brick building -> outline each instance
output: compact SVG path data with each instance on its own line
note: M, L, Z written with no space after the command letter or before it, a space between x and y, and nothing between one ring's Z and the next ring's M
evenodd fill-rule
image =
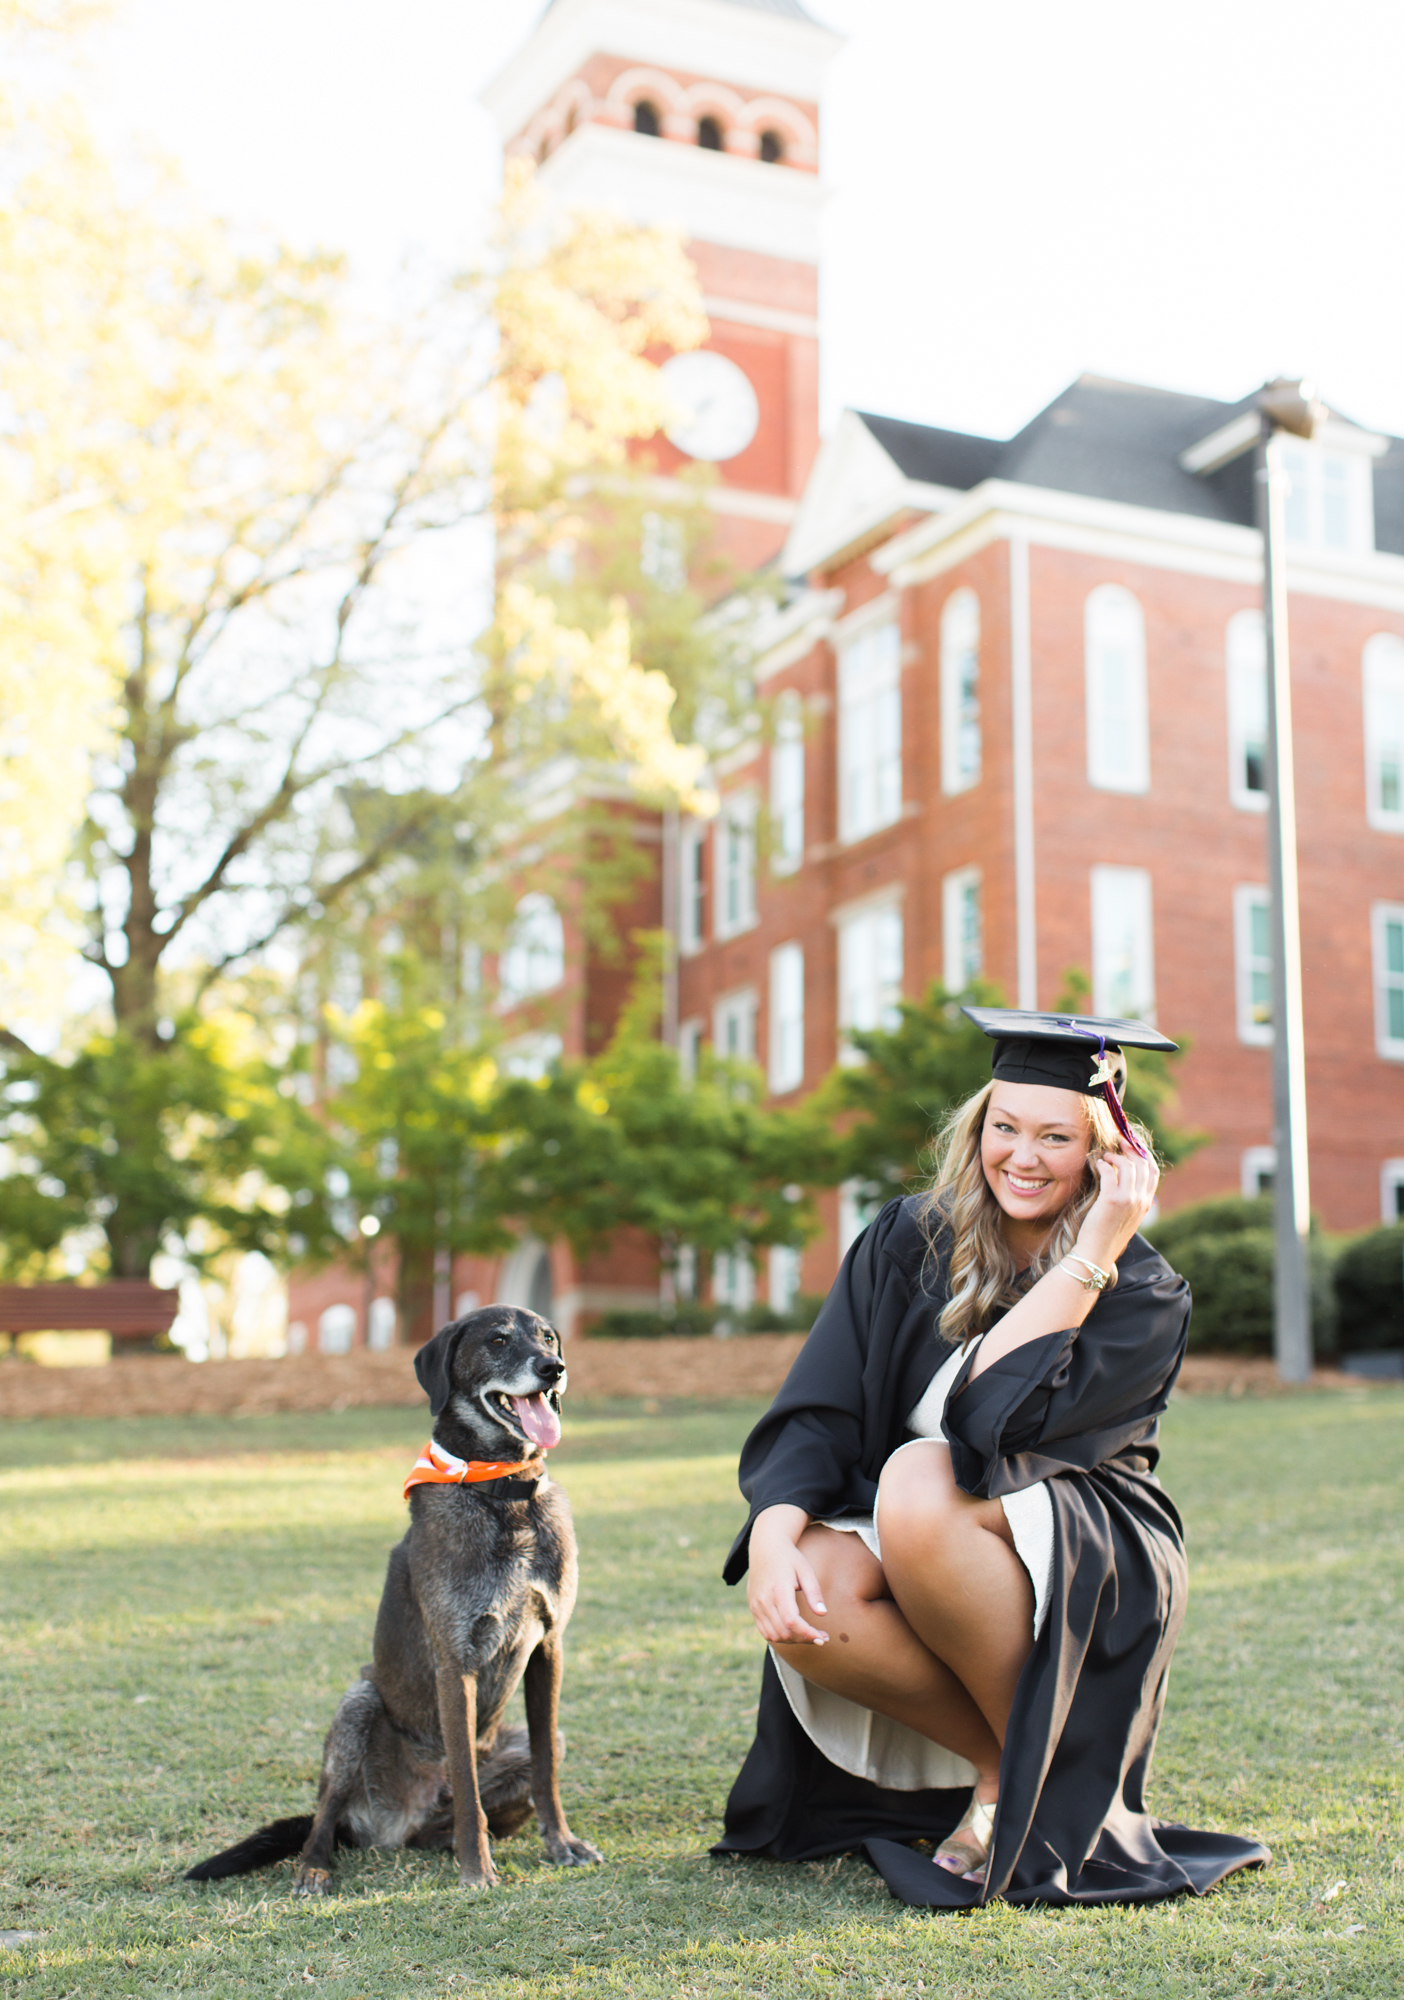
M712 327L707 351L669 363L689 419L658 445L663 478L690 456L717 466L712 502L734 553L790 579L757 672L777 726L737 740L716 762L719 818L678 827L636 814L636 835L658 863L620 927L670 925L681 955L672 1033L686 1063L703 1041L762 1062L777 1099L810 1090L840 1055L846 1027L881 1023L897 998L983 974L1022 1007L1050 1004L1070 967L1088 974L1098 1010L1147 1015L1192 1046L1180 1069L1179 1119L1214 1136L1164 1187L1165 1206L1266 1183L1273 1171L1263 763L1265 690L1250 407L1084 377L1006 442L848 411L817 457L819 92L836 40L792 0L552 0L532 38L487 94L509 150L530 152L556 198L681 224L697 261ZM1338 1230L1404 1213L1404 445L1338 415L1318 443L1290 445L1289 566L1313 1206ZM595 1046L619 1003L619 970L590 962L564 896L525 903L509 995L541 1060ZM640 1244L578 1269L563 1248L526 1242L500 1267L466 1261L442 1274L433 1309L493 1296L550 1309L566 1332L593 1310L657 1300L658 1270ZM835 1194L804 1262L777 1251L766 1273L728 1262L698 1280L738 1306L767 1284L773 1301L825 1288L860 1217L855 1199ZM344 1276L294 1285L293 1316L312 1331L339 1304L345 1338L367 1337Z
M792 742L739 744L727 762L718 824L684 829L680 1040L724 1042L765 1062L775 1094L811 1089L840 1053L845 1027L877 1024L898 996L984 974L1020 1006L1048 1006L1071 967L1089 974L1098 1011L1145 1015L1191 1046L1180 1068L1180 1120L1214 1136L1165 1186L1165 1205L1266 1184L1273 1169L1263 747L1266 708L1259 544L1252 522L1254 417L1251 408L1084 377L1006 443L847 411L818 459L781 561L796 583L758 678L794 715ZM1289 564L1313 1205L1329 1227L1345 1230L1404 1212L1404 445L1337 416L1317 444L1290 444ZM805 1263L806 1290L824 1285L857 1216L836 1212ZM746 833L761 804L780 833L768 867L756 867Z

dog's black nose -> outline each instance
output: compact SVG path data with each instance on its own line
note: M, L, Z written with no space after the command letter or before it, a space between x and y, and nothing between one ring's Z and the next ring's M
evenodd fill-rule
M547 1384L554 1385L566 1372L565 1363L553 1356L537 1356L534 1362L535 1369L541 1379Z

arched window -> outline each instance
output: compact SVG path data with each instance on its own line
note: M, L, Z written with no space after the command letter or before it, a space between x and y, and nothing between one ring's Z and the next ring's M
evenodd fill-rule
M723 135L720 123L714 116L706 115L699 120L697 131L697 145L703 149L718 151L723 150Z
M759 157L763 163L783 163L785 149L783 137L778 131L771 129L760 134Z
M1381 830L1404 833L1404 640L1391 633L1379 633L1367 640L1362 659L1368 823Z
M510 938L501 955L499 973L502 998L509 1003L558 986L564 977L564 936L562 919L552 898L535 892L520 899Z
M942 791L951 796L973 787L981 776L982 750L979 690L980 608L976 593L967 587L954 590L943 608L941 620L941 763Z
M646 99L635 104L634 109L634 131L645 136L658 137L660 133L660 119L657 107Z
M1126 793L1146 793L1150 783L1144 618L1137 598L1122 586L1104 585L1088 596L1085 612L1087 746L1089 784L1097 788Z

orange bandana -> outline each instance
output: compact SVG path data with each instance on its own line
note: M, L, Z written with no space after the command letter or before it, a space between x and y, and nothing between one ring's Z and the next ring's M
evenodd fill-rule
M406 1479L402 1496L407 1500L413 1487L424 1484L461 1484L485 1482L512 1477L536 1478L545 1472L545 1462L539 1455L522 1461L466 1461L446 1451L431 1438Z

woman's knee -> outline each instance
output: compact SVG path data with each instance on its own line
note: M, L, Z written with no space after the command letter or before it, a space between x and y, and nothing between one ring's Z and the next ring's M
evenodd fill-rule
M884 1548L898 1549L913 1542L932 1552L950 1530L962 1524L969 1501L955 1483L948 1449L935 1443L925 1447L908 1447L891 1458L881 1474L879 1490L879 1527Z
M813 1524L805 1531L799 1543L800 1552L811 1562L829 1608L844 1600L870 1601L888 1594L881 1565L857 1534Z

